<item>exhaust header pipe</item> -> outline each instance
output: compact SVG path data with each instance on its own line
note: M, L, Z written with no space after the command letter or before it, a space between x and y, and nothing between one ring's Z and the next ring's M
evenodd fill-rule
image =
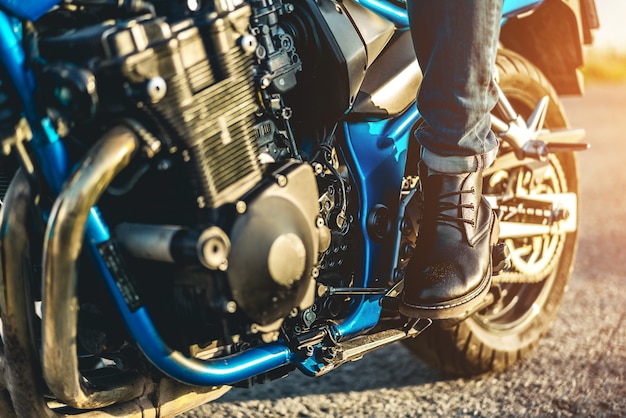
M80 166L66 184L55 203L50 216L45 236L43 260L43 327L42 331L43 345L42 366L45 379L50 389L59 400L79 409L99 408L138 397L145 391L146 379L134 378L107 389L95 388L79 373L76 341L79 304L76 292L77 276L76 266L83 246L84 233L90 211L114 177L129 164L139 147L140 141L131 129L122 124L111 129L88 153Z

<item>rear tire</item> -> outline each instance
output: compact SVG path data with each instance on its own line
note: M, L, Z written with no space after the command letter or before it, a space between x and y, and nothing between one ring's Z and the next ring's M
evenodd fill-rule
M500 276L494 277L494 283L499 282L503 292L502 303L498 310L490 308L475 314L456 326L448 327L435 323L417 338L403 341L409 350L430 365L447 372L459 375L473 375L503 370L528 354L537 344L550 327L556 316L570 277L577 245L577 231L565 234L552 234L544 237L511 240L512 252L519 255L514 258L512 268ZM496 62L499 72L499 85L516 111L526 119L541 98L547 95L550 99L545 125L548 129L567 127L567 121L561 104L555 91L543 74L536 67L521 56L508 50L500 50ZM527 188L528 193L557 192L573 192L578 195L578 179L575 156L571 153L550 156L549 162L550 174L539 184L529 181ZM519 172L512 169L500 174L506 181L519 180L524 173L523 167ZM496 194L498 186L494 185L493 176L485 179L485 194ZM537 246L542 248L539 255L532 253Z

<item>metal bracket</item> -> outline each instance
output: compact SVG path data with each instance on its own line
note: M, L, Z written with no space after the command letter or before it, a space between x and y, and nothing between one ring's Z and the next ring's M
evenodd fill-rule
M30 141L33 135L30 126L25 118L21 118L15 127L13 134L5 137L0 140L2 148L2 153L7 156L11 153L13 149L17 152L18 156L23 167L27 174L32 175L34 172L34 165L24 146L24 143Z

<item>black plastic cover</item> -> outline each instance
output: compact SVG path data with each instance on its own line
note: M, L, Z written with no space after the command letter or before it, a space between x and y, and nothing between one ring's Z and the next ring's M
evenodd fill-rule
M415 56L410 31L404 31L397 34L374 62L368 70L350 116L355 117L373 119L385 118L399 114L409 107L416 98L417 92L423 77L422 72Z
M295 9L292 20L300 19L293 23L297 49L302 58L303 70L298 76L298 88L288 94L286 103L294 104L294 117L309 120L319 120L334 121L351 109L365 75L367 60L366 48L357 30L341 6L329 0L305 0L294 4Z
M361 5L351 0L344 0L341 4L358 31L363 42L365 44L367 56L367 66L370 66L382 51L393 35L395 31L395 25L390 21L365 8Z

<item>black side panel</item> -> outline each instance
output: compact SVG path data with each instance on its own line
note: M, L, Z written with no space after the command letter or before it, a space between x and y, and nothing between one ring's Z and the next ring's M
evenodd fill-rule
M357 30L342 8L329 0L304 0L293 3L295 10L283 23L287 31L291 33L296 43L296 48L302 60L302 72L298 74L298 87L285 95L285 102L292 106L296 126L300 123L305 124L316 120L334 121L341 117L350 109L365 75L365 71L367 63L366 48Z
M382 119L399 114L409 107L414 100L423 77L422 72L415 56L410 31L398 32L368 70L366 76L349 117L353 118Z
M378 56L394 34L395 26L391 21L387 20L362 6L354 1L346 0L342 4L351 20L358 31L366 47L367 57L367 66L369 67Z

